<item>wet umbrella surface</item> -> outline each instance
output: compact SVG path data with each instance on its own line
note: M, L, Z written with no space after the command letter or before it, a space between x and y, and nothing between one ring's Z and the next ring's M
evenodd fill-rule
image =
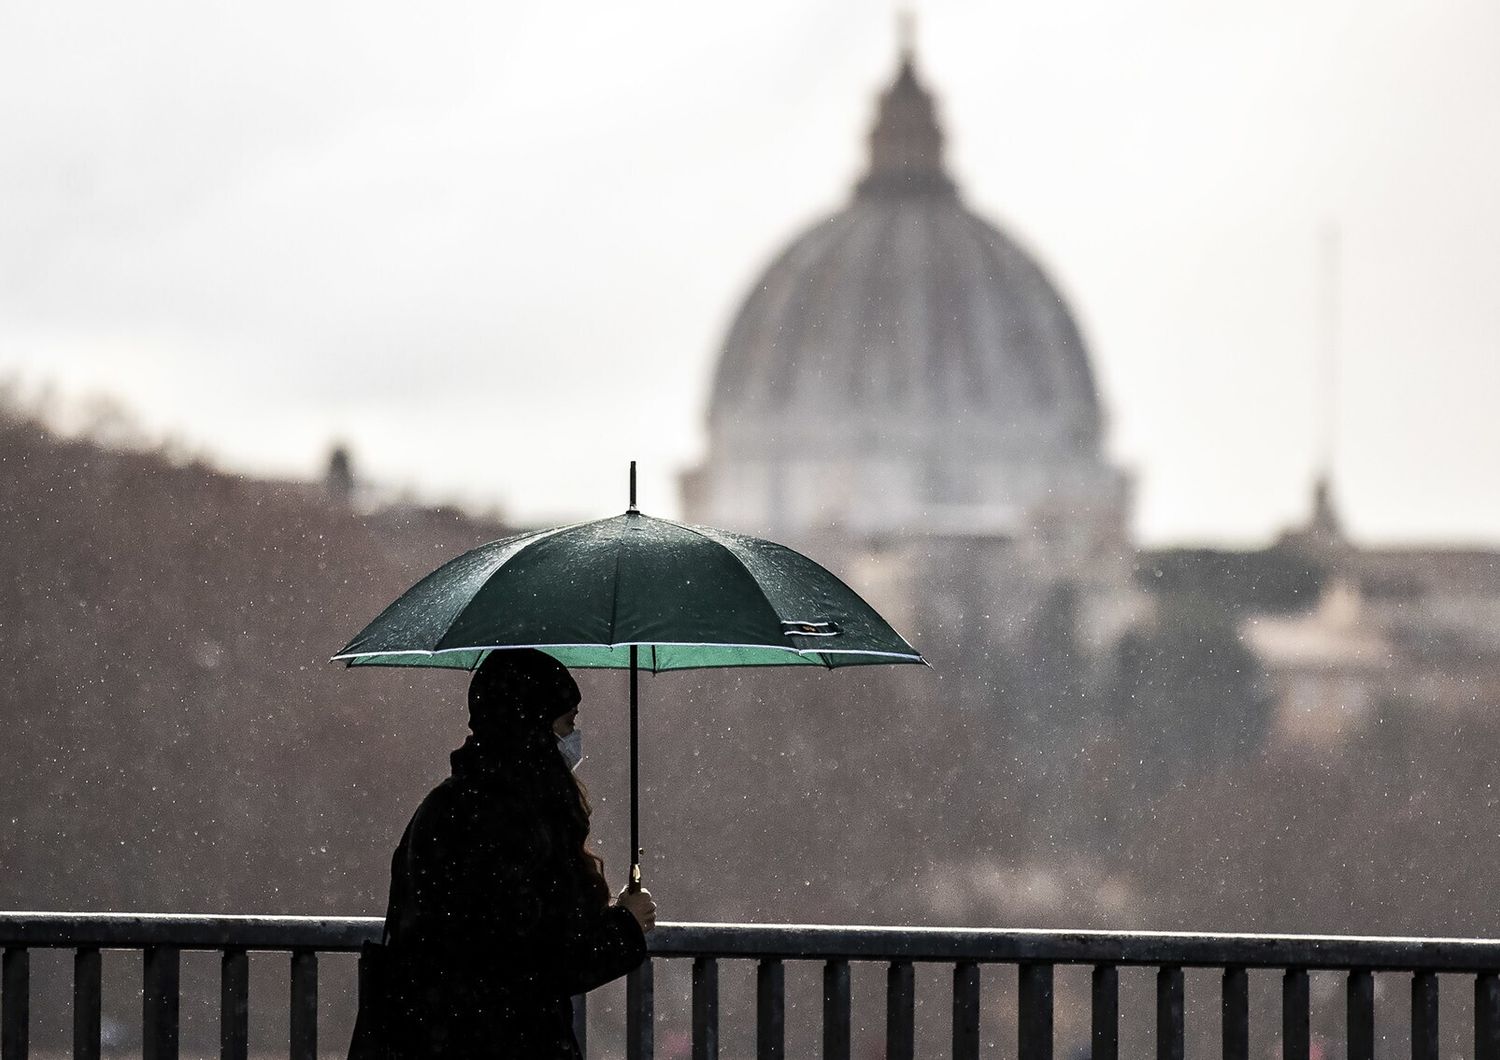
M639 882L638 797L638 672L724 667L805 665L829 667L926 661L863 600L827 569L789 548L757 538L645 516L635 508L632 465L632 504L625 514L612 518L520 534L483 545L443 565L397 599L333 658L350 666L413 666L476 669L493 649L537 647L570 667L627 668L631 671L631 769L632 885Z

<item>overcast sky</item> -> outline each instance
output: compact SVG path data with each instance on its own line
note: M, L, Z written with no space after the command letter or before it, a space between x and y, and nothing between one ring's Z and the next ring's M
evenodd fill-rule
M611 514L624 505L624 461L640 459L645 510L676 512L675 475L701 454L706 390L732 309L774 252L800 229L842 205L860 168L875 95L894 72L894 5L865 2L442 4L268 0L251 3L14 0L0 19L0 375L65 394L117 394L151 431L184 440L227 467L304 477L320 473L331 439L347 439L364 476L435 499L463 499L533 521ZM1109 453L1136 478L1135 529L1145 542L1255 542L1304 517L1320 446L1319 368L1328 298L1319 235L1332 222L1341 233L1335 486L1351 531L1364 540L1500 541L1500 3L1435 0L1174 0L959 3L916 4L919 67L939 97L952 167L970 204L1034 250L1071 300L1089 341L1109 418Z

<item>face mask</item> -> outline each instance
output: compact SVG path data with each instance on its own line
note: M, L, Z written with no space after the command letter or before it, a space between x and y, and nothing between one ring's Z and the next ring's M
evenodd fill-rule
M583 758L582 743L582 730L576 726L568 736L557 738L558 749L570 771L575 770Z

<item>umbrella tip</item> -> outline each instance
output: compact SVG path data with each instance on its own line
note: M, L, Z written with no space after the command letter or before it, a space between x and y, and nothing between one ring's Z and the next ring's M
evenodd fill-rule
M629 505L626 513L637 513L639 510L637 506L637 491L636 484L637 480L636 471L636 461L632 460L629 465Z

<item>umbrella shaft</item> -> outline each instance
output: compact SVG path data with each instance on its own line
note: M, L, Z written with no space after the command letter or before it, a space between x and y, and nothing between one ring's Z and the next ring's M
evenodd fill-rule
M638 756L638 646L630 645L630 800L631 830L630 839L631 865L630 886L632 890L639 890L641 883L639 829L639 779Z

